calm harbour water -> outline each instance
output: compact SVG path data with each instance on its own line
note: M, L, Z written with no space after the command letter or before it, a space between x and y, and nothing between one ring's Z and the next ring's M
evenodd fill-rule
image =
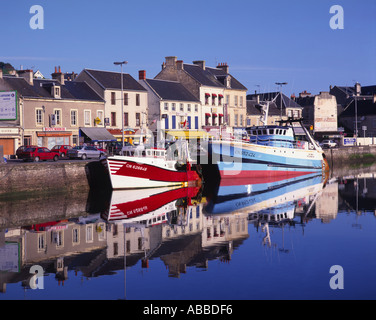
M373 172L359 174L349 171L345 176L326 179L321 176L307 176L294 179L249 186L222 185L216 190L158 190L138 192L117 192L107 195L55 195L48 198L26 199L3 203L0 218L0 299L27 300L62 299L199 300L302 299L376 299L376 177ZM30 269L34 265L42 267L43 277L36 282L37 289L29 288L32 283ZM331 277L337 277L337 284L343 283L343 289L333 289L330 285ZM341 266L343 273L330 273L331 266ZM122 212L135 217L120 221Z

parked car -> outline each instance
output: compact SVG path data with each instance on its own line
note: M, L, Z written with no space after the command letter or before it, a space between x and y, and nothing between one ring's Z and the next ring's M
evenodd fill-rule
M27 148L33 147L37 147L38 146L28 145L22 145L24 146L20 146L16 151L16 155L18 159L21 159L20 156L23 151Z
M92 146L76 146L72 148L68 150L67 154L69 158L82 158L80 159L85 160L88 158L96 158L98 159L105 154L101 151Z
M59 153L57 152L53 152L47 148L43 147L28 147L20 154L19 158L25 160L23 161L27 161L29 160L37 162L43 160L43 161L50 160L57 161L59 158Z
M323 140L320 145L322 146L320 147L327 148L332 148L337 147L337 143L332 140Z
M68 145L55 145L51 150L51 151L56 152L58 152L59 153L61 158L62 158L66 157L67 153L68 150L72 148L72 146Z

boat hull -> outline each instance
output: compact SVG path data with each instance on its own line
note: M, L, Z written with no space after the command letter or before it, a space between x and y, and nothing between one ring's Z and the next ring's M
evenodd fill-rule
M218 141L212 141L209 146L212 164L217 164L221 179L234 179L243 180L244 184L255 184L263 182L272 182L276 180L298 177L303 175L322 172L324 168L325 163L322 152L314 150L265 146L255 144L239 142Z
M117 157L109 157L107 160L107 164L111 182L113 189L155 188L159 187L184 186L190 181L199 181L199 176L194 170L176 170L174 161L165 161L164 159L144 158L129 157L123 156L119 156Z

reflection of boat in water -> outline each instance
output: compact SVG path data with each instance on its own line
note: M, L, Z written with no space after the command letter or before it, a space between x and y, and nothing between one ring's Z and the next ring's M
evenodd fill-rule
M148 226L167 222L168 214L175 211L179 201L186 201L186 205L190 203L192 199L200 195L200 187L193 187L173 188L157 188L134 190L121 190L113 191L109 208L101 214L104 219L110 222L133 223L139 223Z
M258 212L264 209L271 208L277 209L283 208L290 203L303 199L308 196L316 194L320 192L324 185L324 180L322 174L310 174L308 175L282 180L276 181L272 183L265 183L241 185L220 184L216 192L206 206L205 211L210 214L219 214L228 213L233 211L240 212L247 212L251 214L253 212Z

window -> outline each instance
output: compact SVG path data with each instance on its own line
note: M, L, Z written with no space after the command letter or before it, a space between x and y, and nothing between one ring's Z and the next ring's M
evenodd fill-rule
M174 103L172 103L172 111L176 111L176 104Z
M136 106L140 106L140 94L136 94Z
M55 109L54 111L55 117L55 121L56 125L60 125L62 124L61 121L61 110L59 109Z
M129 119L128 114L126 111L124 114L124 126L129 126Z
M243 105L243 96L240 96L240 107L244 106Z
M190 112L191 112L191 104L188 104L187 107L187 111Z
M91 122L90 120L91 118L91 111L89 110L84 110L84 125L86 126L90 126Z
M77 126L77 110L71 110L71 126Z
M238 96L235 96L234 99L234 104L236 108L238 105Z
M111 112L111 126L116 126L116 112Z
M140 126L140 113L136 113L136 126Z
M55 97L60 97L60 87L55 87Z
M104 120L104 115L102 110L98 110L97 112L97 116L100 120L100 124L102 125Z
M80 241L80 236L79 238L80 233L79 232L79 228L73 228L72 231L72 240L73 244L78 244Z
M46 234L44 233L39 233L38 236L38 252L44 251L46 246Z
M41 109L36 109L36 124L39 125L43 125L43 110Z
M236 113L234 116L234 123L235 121L234 125L237 126L238 126L238 116Z
M195 112L198 112L198 106L199 105L195 104Z
M205 94L205 105L208 105L209 104L209 100L210 94Z
M92 242L93 240L93 225L87 225L86 228L86 242Z
M226 95L226 104L228 105L229 104L230 96L228 95Z
M164 110L166 111L170 110L169 109L168 103L164 103Z
M114 105L116 104L116 93L115 92L111 92L111 104Z
M243 116L241 113L240 118L240 126L243 126Z
M124 93L124 98L123 96L124 100L124 105L128 105L128 93Z
M180 111L184 111L184 106L181 102L180 107Z

